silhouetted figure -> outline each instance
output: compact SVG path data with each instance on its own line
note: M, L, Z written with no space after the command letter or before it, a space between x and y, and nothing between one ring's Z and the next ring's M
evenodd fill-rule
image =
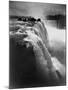
M37 21L41 22L41 19L39 18L38 17Z

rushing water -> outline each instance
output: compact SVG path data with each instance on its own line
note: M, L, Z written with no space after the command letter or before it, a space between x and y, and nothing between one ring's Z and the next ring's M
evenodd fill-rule
M43 81L46 82L48 82L47 86L48 85L64 85L65 83L65 67L56 57L52 57L49 51L48 50L49 46L50 48L50 42L49 44L50 37L48 37L47 29L46 29L44 24L41 20L41 22L37 22L33 25L35 26L27 26L27 24L23 26L24 25L19 25L19 24L14 27L18 26L20 28L18 29L15 31L16 30L11 30L10 33L10 38L15 40L16 43L19 43L23 48L23 45L26 45L26 47L28 50L31 46L33 49L33 51L35 55L36 61L35 59L36 65L35 63L36 71L36 72L40 80L40 76L41 76ZM25 68L23 69L27 71Z

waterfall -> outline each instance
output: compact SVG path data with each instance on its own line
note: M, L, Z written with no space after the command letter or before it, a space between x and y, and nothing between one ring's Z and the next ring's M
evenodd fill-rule
M65 67L59 62L57 58L52 57L48 50L49 44L48 36L47 31L43 22L41 21L39 22L37 22L33 25L35 26L27 26L27 24L23 25L25 26L21 25L16 25L19 27L18 30L14 31L10 31L10 38L15 38L15 41L22 45L23 47L24 43L26 44L26 48L33 47L33 49L36 59L36 67L39 74L41 74L45 82L46 77L49 82L51 81L53 85L57 83L58 85L61 84L62 80L63 81L65 77Z

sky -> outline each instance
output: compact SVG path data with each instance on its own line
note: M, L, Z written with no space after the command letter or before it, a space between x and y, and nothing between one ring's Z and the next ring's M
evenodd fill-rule
M31 15L37 18L38 17L43 17L50 14L52 15L57 14L61 14L65 15L66 13L65 9L66 11L66 6L63 4L54 4L44 3L32 2L28 2L14 1L9 1L9 15L20 15L18 16L22 15L20 16L25 15Z

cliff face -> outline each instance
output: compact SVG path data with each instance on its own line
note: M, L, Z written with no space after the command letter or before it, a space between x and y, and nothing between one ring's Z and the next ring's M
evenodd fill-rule
M41 21L37 21L37 19L34 23L33 21L33 25L31 25L32 22L25 21L27 22L19 21L15 21L14 25L12 21L12 23L10 23L10 33L9 31L10 37L10 88L23 87L42 86L44 86L53 85L51 86L58 85L64 85L65 83L65 67L59 62L58 61L56 58L52 58L51 55L48 50L49 45L48 34L47 36L47 31L43 22ZM58 65L55 64L59 63L58 64ZM63 67L63 71L62 69Z

